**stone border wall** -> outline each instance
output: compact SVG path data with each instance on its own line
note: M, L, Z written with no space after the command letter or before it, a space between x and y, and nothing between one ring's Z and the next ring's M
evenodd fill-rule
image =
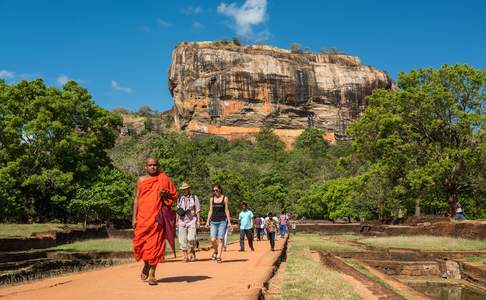
M462 222L448 222L426 223L420 223L416 226L396 225L380 225L353 223L349 224L297 224L297 232L316 232L326 234L340 234L349 233L384 236L413 235L422 235L445 236L472 239L486 239L486 223L471 222L466 221Z
M56 246L62 244L71 243L78 240L102 238L109 238L106 226L97 227L82 229L70 229L59 232L46 232L34 233L32 237L16 238L0 238L0 252L24 251L34 249L44 249Z

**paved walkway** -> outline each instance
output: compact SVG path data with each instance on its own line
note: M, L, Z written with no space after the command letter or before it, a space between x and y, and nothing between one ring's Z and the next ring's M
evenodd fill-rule
M284 240L277 239L275 252L270 251L269 241L255 242L255 251L238 252L239 243L230 244L227 252L223 253L223 263L219 264L210 259L210 251L198 252L198 261L193 263L187 263L173 259L158 265L157 274L159 285L151 286L139 279L142 263L136 263L116 266L88 272L74 274L42 280L0 289L0 299L15 299L54 300L58 299L69 300L91 300L104 299L108 300L141 299L175 299L179 300L188 299L194 300L213 299L257 299L261 288L272 272L273 266L283 248Z

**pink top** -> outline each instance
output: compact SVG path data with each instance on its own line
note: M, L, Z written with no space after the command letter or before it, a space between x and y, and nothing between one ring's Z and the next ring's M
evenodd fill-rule
M290 218L286 215L288 214L281 214L279 217L279 224L281 225L285 225L286 227L289 219Z

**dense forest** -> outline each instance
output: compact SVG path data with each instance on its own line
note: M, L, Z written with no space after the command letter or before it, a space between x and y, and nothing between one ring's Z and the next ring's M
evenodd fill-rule
M419 213L436 214L453 213L457 201L463 205L467 218L486 218L486 71L463 65L446 66L436 69L421 69L399 75L393 90L376 90L367 98L368 106L361 118L351 124L346 131L351 139L331 145L324 141L320 129L308 128L297 139L289 152L270 128L262 128L254 143L242 141L229 141L212 136L189 137L169 129L154 133L149 130L121 138L117 137L123 121L118 112L110 112L96 105L86 89L71 80L61 88L47 87L42 80L24 81L10 85L0 80L0 222L77 222L130 223L135 179L144 173L144 161L148 155L158 156L161 170L170 176L177 186L186 180L203 202L203 216L207 209L211 184L218 182L229 197L233 215L245 200L253 211L260 214L284 209L300 217L333 219L343 217L365 220L376 219L388 221Z

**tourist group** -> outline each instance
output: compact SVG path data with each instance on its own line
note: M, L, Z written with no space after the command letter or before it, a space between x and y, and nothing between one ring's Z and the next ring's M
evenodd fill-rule
M200 227L200 216L201 208L198 196L191 192L191 186L186 181L180 186L181 194L179 195L176 188L167 175L159 171L158 161L153 156L146 160L147 175L139 177L136 186L133 208L133 218L132 225L134 229L134 254L137 261L143 260L144 264L140 277L151 285L156 285L155 273L157 264L163 262L167 239L175 254L174 237L177 233L180 248L183 253L183 262L196 262L196 248L198 247L197 232ZM254 251L254 236L257 241L263 241L265 236L269 242L271 250L275 251L275 239L277 234L283 239L288 231L290 220L289 215L283 210L277 219L271 211L266 215L254 215L246 203L242 203L238 218L240 237L240 251L245 251L245 236L250 250ZM223 263L222 254L227 248L228 236L232 234L233 227L231 221L229 209L229 200L219 184L213 184L209 204L209 208L205 226L209 231L213 253L211 257L217 263ZM176 201L176 211L171 208ZM295 233L295 223L292 223L292 228Z

